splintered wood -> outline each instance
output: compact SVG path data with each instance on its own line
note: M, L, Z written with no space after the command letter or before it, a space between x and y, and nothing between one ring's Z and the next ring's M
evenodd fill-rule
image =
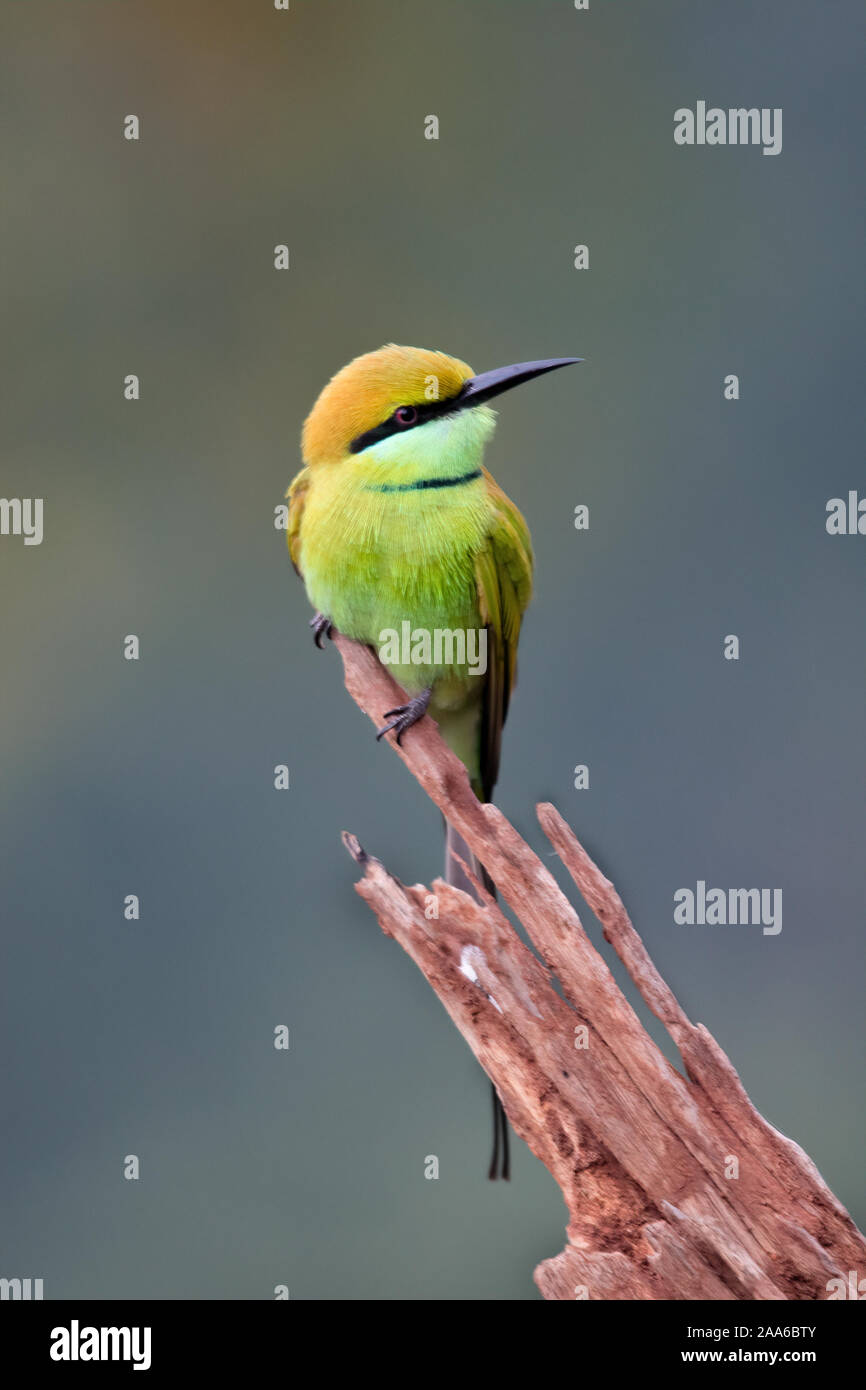
M583 929L577 913L546 867L496 807L477 802L462 766L427 716L394 749L486 869L539 952L530 952L492 898L481 904L438 878L430 887L403 885L348 832L343 843L365 872L356 887L383 927L414 960L497 1088L514 1129L552 1173L568 1207L567 1246L535 1269L535 1280L546 1299L750 1300L825 1299L855 1271L866 1272L866 1242L805 1153L765 1121L751 1103L728 1057L704 1027L691 1022L654 966L617 893L551 804L538 806L538 821L642 995L678 1047L688 1079L671 1066L646 1031ZM335 634L350 694L375 724L405 698L371 650ZM550 984L551 974L559 981L565 999Z

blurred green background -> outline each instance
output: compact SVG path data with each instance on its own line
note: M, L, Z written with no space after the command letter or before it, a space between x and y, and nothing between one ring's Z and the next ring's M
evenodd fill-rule
M520 1143L511 1186L487 1184L488 1084L425 983L357 897L338 833L348 827L401 878L429 882L441 866L439 817L344 693L338 657L313 651L306 602L272 515L298 465L299 426L325 380L350 357L390 340L445 349L483 370L521 359L579 353L586 364L506 396L487 464L528 517L537 550L537 589L521 642L521 676L505 737L499 805L543 853L533 803L552 798L619 888L654 958L692 1017L710 1026L766 1118L803 1145L862 1225L864 624L864 539L825 534L826 499L862 485L862 7L853 3L660 3L575 10L569 0L384 0L267 4L57 0L6 6L0 93L4 139L3 495L45 498L44 544L0 537L2 610L3 1202L1 1275L43 1277L46 1297L270 1298L280 1282L298 1299L534 1299L533 1265L563 1247L566 1211L551 1178ZM672 112L694 102L784 108L784 150L676 148ZM674 926L673 892L701 878L713 885L783 888L784 931ZM740 374L740 402L722 400L723 376ZM725 634L741 637L741 661L721 659ZM123 921L127 893L141 895L141 922ZM273 790L273 766L290 765L291 791ZM123 400L124 375L140 375L141 401ZM139 663L121 658L127 632L141 638ZM290 245L291 270L273 270L273 246ZM590 270L573 270L574 244L590 245ZM577 762L590 764L590 790L572 789ZM121 138L127 113L141 119L139 143ZM128 1153L140 1156L141 1181L122 1179ZM287 1055L271 1044L278 1023L292 1030ZM576 504L590 506L590 531L573 530ZM423 1179L429 1153L440 1157L440 1181ZM429 113L440 117L439 142L423 139Z

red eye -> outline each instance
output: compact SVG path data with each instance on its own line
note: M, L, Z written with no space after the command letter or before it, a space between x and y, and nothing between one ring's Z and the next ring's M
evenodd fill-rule
M418 421L418 412L416 408L412 406L404 406L397 409L394 414L395 421L400 425L406 427L413 425Z

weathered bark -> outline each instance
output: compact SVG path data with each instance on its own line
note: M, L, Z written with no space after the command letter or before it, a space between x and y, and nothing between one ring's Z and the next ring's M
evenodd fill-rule
M485 867L533 941L540 960L523 943L495 902L485 894L484 906L437 878L431 887L402 885L348 833L343 842L365 872L356 889L418 966L495 1084L514 1128L555 1177L569 1212L567 1248L534 1271L537 1284L548 1299L826 1299L828 1281L866 1268L866 1242L805 1153L766 1122L752 1106L729 1059L703 1025L692 1024L653 964L616 893L551 804L537 807L540 824L640 991L679 1049L688 1080L668 1062L644 1028L549 871L496 807L477 802L462 764L441 740L434 722L427 716L394 749ZM405 698L371 651L335 633L350 694L375 723ZM565 998L550 987L555 974Z

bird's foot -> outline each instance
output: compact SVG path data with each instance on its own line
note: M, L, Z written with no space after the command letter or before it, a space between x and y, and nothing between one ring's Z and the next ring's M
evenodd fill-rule
M402 735L423 717L429 706L431 695L431 690L427 689L404 705L386 712L384 717L391 720L377 731L376 737L377 741L390 731L395 731L397 745L401 744Z
M318 611L310 621L309 625L313 630L313 637L315 645L322 650L322 637L331 638L333 625L330 620L320 613Z

